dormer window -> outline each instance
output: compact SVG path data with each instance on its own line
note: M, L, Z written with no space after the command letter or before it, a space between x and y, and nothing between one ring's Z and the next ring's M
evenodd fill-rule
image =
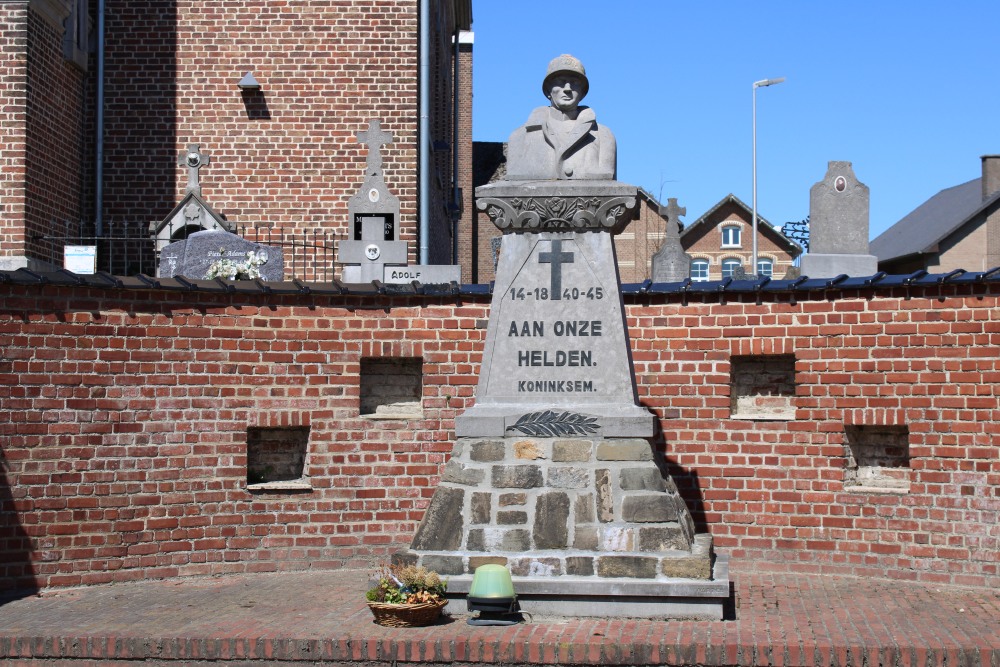
M741 227L738 225L727 225L722 227L722 241L721 248L737 248L741 246Z

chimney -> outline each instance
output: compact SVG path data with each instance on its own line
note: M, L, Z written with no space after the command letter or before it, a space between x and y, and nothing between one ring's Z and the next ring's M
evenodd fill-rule
M982 197L983 202L1000 189L1000 155L984 155L981 157L982 163Z

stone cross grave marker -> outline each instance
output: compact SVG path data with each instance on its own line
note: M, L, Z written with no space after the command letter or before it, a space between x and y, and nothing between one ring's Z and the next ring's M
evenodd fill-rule
M668 206L660 208L660 214L666 218L666 224L664 242L654 255L652 259L651 278L653 282L680 282L690 277L691 257L682 248L678 226L680 216L686 215L686 207L678 206L676 198L668 198Z
M200 152L200 146L197 144L191 144L186 151L181 151L178 162L179 166L188 168L188 181L185 192L201 195L200 176L200 169L210 163L210 156Z
M350 198L348 210L353 238L339 242L338 259L344 266L342 277L345 282L367 283L375 280L384 281L386 266L405 266L407 258L407 244L399 239L399 201L386 187L382 170L383 162L381 148L393 142L392 132L383 131L378 120L371 120L367 130L359 132L356 139L367 147L365 179L359 191Z

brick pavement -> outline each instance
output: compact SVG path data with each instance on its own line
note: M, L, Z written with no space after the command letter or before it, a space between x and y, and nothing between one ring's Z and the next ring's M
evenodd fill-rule
M430 628L396 629L375 626L362 599L368 573L343 570L180 579L54 591L0 605L0 661L11 666L159 665L342 664L391 665L406 663L477 665L572 665L617 664L828 666L1000 667L1000 592L848 577L735 572L734 619L722 621L536 618L513 627L469 627L463 602L449 604L453 616Z

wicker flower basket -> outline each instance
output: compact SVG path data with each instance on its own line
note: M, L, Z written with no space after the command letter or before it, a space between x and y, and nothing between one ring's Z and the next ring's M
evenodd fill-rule
M389 604L373 602L367 603L373 615L376 624L388 627L418 627L430 625L440 617L442 609L447 605L448 600L443 599L438 601L415 604Z

